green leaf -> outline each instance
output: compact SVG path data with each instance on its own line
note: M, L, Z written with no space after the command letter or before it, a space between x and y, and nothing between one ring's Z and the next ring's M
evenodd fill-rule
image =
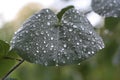
M4 59L0 59L0 77L2 77L12 68L15 63L15 60L6 59L2 58Z
M108 17L110 18L105 18L105 26L108 30L112 31L115 30L120 21L120 18Z
M0 77L2 77L12 68L16 61L14 60L17 58L19 57L17 56L15 51L13 50L9 51L9 46L10 48L9 44L4 41L0 40Z
M0 40L0 58L7 55L8 54L9 48L10 47L9 44L4 41Z
M94 30L92 26L87 19L84 14L73 8L68 10L64 13L60 22L61 23L60 25L57 17L54 12L49 9L44 9L30 17L22 26L14 36L11 42L12 42L11 45L12 49L16 50L19 55L24 59L30 62L40 64L47 66L47 65L52 66L64 65L71 64L77 64L93 55L98 51L103 48L104 48L104 44L101 38Z
M61 20L61 19L64 13L68 10L72 8L74 8L74 6L70 6L63 8L57 15L57 16L59 20L60 22Z

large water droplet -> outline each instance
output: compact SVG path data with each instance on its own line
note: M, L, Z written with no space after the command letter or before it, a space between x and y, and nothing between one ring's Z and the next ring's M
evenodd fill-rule
M70 28L69 31L72 32L73 30L74 29Z
M67 46L66 44L63 45L65 49Z

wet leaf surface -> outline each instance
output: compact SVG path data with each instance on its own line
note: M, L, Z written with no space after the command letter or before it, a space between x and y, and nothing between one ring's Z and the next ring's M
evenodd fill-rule
M95 12L102 16L109 17L120 17L120 0L92 0L92 7Z
M70 9L64 13L61 21L59 23L59 21L56 15L49 9L44 9L39 12L38 12L28 19L22 26L15 34L11 42L11 46L13 50L14 48L22 58L30 62L40 64L47 66L54 66L70 64L78 64L82 61L88 58L93 55L98 51L103 48L104 48L104 44L101 38L94 30L92 26L84 15L80 12L73 8L71 9Z

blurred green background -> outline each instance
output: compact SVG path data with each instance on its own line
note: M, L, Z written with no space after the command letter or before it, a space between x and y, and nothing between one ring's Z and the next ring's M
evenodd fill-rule
M118 18L106 18L104 27L102 27L98 29L96 29L100 34L100 35L103 39L105 43L105 48L97 53L96 55L90 58L85 61L81 62L81 65L74 65L59 67L46 67L39 65L33 64L26 62L25 62L8 77L15 78L18 80L120 80L120 19ZM8 42L9 44L13 34L20 26L25 20L35 12L41 9L39 4L34 3L30 3L21 9L14 20L5 23L1 29L0 27L0 40L3 40ZM8 70L14 65L19 62L13 60L8 60L4 61L0 61L0 78L4 76L2 75L5 75L7 70L8 68ZM7 69L5 69L6 66ZM32 9L31 7L32 5Z

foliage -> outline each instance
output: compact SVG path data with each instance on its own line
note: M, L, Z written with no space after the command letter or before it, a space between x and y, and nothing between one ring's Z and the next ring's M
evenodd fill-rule
M86 60L87 61L82 62L80 66L76 65L66 66L60 67L46 67L39 65L33 64L26 62L25 62L9 76L12 78L8 79L9 80L16 78L18 80L56 80L120 80L120 75L119 77L120 71L120 63L119 59L118 59L117 64L114 65L113 60L113 58L117 58L113 55L116 55L116 53L120 53L118 50L120 46L120 20L119 18L115 18L111 17L109 18L105 18L105 25L103 28L99 29L100 34L102 37L105 43L106 47L97 54L91 58ZM17 25L16 22L17 21L19 22L19 18L18 20L9 23L6 23L7 27L0 29L0 67L0 78L1 78L9 71L11 67L15 65L16 61L16 59L20 59L20 58L16 53L14 50L9 51L9 44L5 42L6 41L8 41L9 42L12 37L12 36L16 29L13 26ZM21 22L23 19L20 20L20 21ZM25 10L24 12L26 12ZM3 39L4 41L2 41ZM116 57L118 58L118 56Z

